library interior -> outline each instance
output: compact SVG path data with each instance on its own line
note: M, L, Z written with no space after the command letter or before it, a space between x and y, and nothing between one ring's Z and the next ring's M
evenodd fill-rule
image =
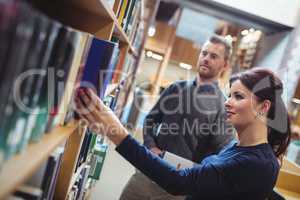
M0 200L167 200L202 199L300 200L300 58L300 0L292 0L118 0L0 0L0 119Z

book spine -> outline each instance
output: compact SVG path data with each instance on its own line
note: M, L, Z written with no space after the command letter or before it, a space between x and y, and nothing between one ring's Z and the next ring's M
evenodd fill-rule
M133 11L135 10L137 3L136 5L136 0L131 0L130 7L128 11L128 13L126 17L126 20L123 21L123 27L125 32L127 32L128 26L128 24L132 21L133 15Z
M52 20L47 31L46 41L43 48L42 55L39 62L42 69L45 73L38 77L38 79L34 89L34 94L32 100L32 104L36 107L35 112L32 116L34 122L30 131L30 142L34 142L38 141L44 132L48 115L47 101L48 93L48 68L50 65L51 59L53 59L52 56L54 50L54 46L58 36L59 31L61 28L61 24Z
M71 29L64 27L62 30L62 36L59 47L56 53L56 58L53 63L54 69L53 73L54 77L54 83L50 85L49 91L51 95L52 93L54 98L50 100L50 113L49 118L47 123L46 132L50 132L59 122L61 118L60 117L59 109L62 102L63 96L68 78L69 74L71 68L75 53L76 46L78 43L80 37L80 33Z
M42 57L42 51L43 45L46 41L47 29L49 22L48 18L39 13L37 13L35 21L35 28L30 47L31 51L28 51L26 66L26 71L24 72L30 74L21 84L21 96L22 102L25 107L23 111L22 109L19 115L18 120L25 120L26 124L24 128L16 131L23 132L23 135L18 145L18 151L24 150L28 143L30 138L32 125L35 123L33 115L36 110L35 105L33 105L33 97L35 94L35 92L40 92L35 90L34 86L37 84L38 80L37 76L30 73L35 71L42 74L41 70L43 70L41 65L39 65L39 58Z
M22 136L22 132L15 132L14 130L25 126L25 121L19 121L16 125L17 117L16 113L17 111L17 107L14 101L14 93L13 88L15 80L25 68L24 63L26 59L26 55L29 47L33 32L33 13L31 8L26 4L22 2L18 2L17 17L17 24L11 49L9 55L7 59L6 68L6 72L4 75L4 81L1 87L1 92L5 91L5 96L8 98L4 98L5 100L1 105L1 109L0 113L4 111L3 118L2 123L3 121L2 130L6 133L3 133L4 135L6 158L11 157L17 150L17 146Z
M101 81L100 98L102 98L103 100L105 92L108 85L111 82L114 71L115 68L118 60L119 49L117 45L115 44L114 44L108 48L106 52L107 53L104 59L103 60L100 71L101 76Z
M119 25L122 25L122 23L125 13L128 2L128 0L123 0L122 3L118 17L118 21Z

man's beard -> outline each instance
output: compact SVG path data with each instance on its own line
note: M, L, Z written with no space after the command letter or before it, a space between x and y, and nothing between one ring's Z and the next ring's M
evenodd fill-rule
M208 79L209 77L209 79L214 77L212 72L211 71L207 66L206 69L202 70L204 69L200 69L203 67L199 67L198 73L201 79L202 78Z

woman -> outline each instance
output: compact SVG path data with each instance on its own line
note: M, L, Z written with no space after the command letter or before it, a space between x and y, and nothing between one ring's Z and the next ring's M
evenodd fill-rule
M98 132L105 133L111 141L117 145L116 150L133 165L170 193L176 195L187 195L187 199L200 199L204 200L211 199L231 200L236 199L262 200L267 198L270 194L276 182L280 166L278 159L282 156L288 145L290 138L290 124L285 107L281 99L282 89L282 83L273 73L267 70L259 69L254 69L249 71L239 74L231 78L230 83L230 96L225 105L227 112L227 120L233 124L237 132L238 140L230 144L226 147L217 155L210 156L205 159L198 165L192 168L178 170L153 154L148 150L133 139L112 112L106 107L103 104L94 93L89 90L79 90L76 100L78 111L82 117L95 127L100 128Z

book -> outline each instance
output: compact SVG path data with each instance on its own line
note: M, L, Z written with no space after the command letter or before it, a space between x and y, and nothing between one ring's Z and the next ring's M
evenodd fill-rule
M90 153L91 151L90 159L88 163L88 164L91 168L90 167L89 178L90 178L94 180L99 180L105 159L108 147L109 146L105 143L104 142L104 138L96 134L93 134L93 135L90 147Z
M0 1L0 29L0 44L1 42L0 51L0 74L3 74L3 70L5 70L5 64L6 60L9 55L9 49L13 40L15 30L16 26L16 17L17 16L9 14L14 11L15 11L16 7L16 2L12 1ZM1 85L2 83L2 78L0 81Z
M22 133L18 133L10 134L12 129L15 127L16 120L15 119L16 105L15 105L13 89L14 89L14 81L20 74L24 69L24 63L26 59L26 55L28 50L33 33L34 25L34 12L32 12L32 8L23 2L18 1L18 5L16 11L16 18L14 23L16 24L13 35L14 35L9 51L8 57L4 63L5 67L4 72L1 77L2 81L0 88L0 93L2 97L0 107L0 113L3 118L4 119L0 121L1 125L0 135L3 134L4 138L5 158L7 159L13 155L17 150L17 145ZM16 124L17 127L22 126L23 121Z
M131 0L129 6L128 4L126 15L125 15L123 20L122 22L122 26L125 32L126 33L128 26L129 23L132 17L133 11L136 6L136 0Z
M39 59L39 64L44 73L37 76L37 79L34 88L31 100L31 105L36 109L30 117L33 119L29 119L28 129L26 131L30 131L30 142L34 142L38 141L43 134L45 130L48 114L48 106L47 102L48 94L48 69L55 42L62 25L60 23L51 20L48 28L45 42L42 49L41 55Z
M50 98L48 98L49 112L48 120L45 132L50 132L54 127L58 125L59 121L60 121L59 110L65 90L67 81L72 64L74 58L77 45L80 41L80 32L74 30L68 27L62 27L60 31L54 47L52 62L49 65L53 67L48 70L51 70L49 76L52 81L48 81L48 94Z
M80 87L83 74L87 59L91 46L91 44L93 36L89 34L86 34L83 42L81 47L82 49L82 53L80 57L80 62L77 71L77 73L74 78L74 83L75 81L74 87L72 90L72 96L70 102L70 103L68 106L66 114L63 120L62 125L66 124L66 123L74 118L77 119L79 119L79 115L76 113L74 109L75 105L75 93L76 89Z
M25 186L33 187L41 190L42 192L41 199L45 200L49 200L53 199L54 192L61 163L64 150L64 148L60 146L53 151L49 157L33 175L25 182Z
M111 80L117 60L119 50L117 44L115 43L95 38L93 38L92 41L90 50L87 58L86 65L85 65L81 76L82 78L81 83L81 87L85 87L92 88L97 94L101 98L103 98L107 86Z
M197 164L192 161L179 156L170 152L166 151L165 151L162 158L167 162L175 167L177 168L175 169L191 168L195 166Z
M134 7L129 20L125 29L125 31L129 38L130 42L132 42L132 36L136 30L138 26L140 13L141 11L141 1L139 0L137 0L136 5Z
M87 47L87 45L86 45L89 40L90 35L85 33L80 33L77 41L75 44L74 60L73 58L71 65L71 69L68 74L68 77L65 84L65 91L61 100L60 106L59 106L55 124L58 124L63 125L70 121L72 118L69 117L68 114L70 107L74 106L74 104L72 100L72 97L74 97L75 91L78 86L76 85L77 83L77 76L82 64L82 61L86 55L85 56L85 51Z
M24 199L37 200L41 200L42 198L42 190L38 188L30 186L27 186L26 185L18 187L17 191L15 191L13 195L15 196L13 197L16 197Z
M42 49L46 41L46 37L49 24L49 19L42 14L37 12L35 19L34 30L32 38L30 42L29 50L26 57L25 70L19 78L14 82L20 84L18 94L20 94L19 104L18 112L16 112L16 124L20 124L24 120L23 127L17 127L17 126L13 129L11 134L15 133L18 134L22 134L22 136L18 142L17 150L20 151L24 150L27 145L29 141L31 132L30 128L34 122L33 123L35 108L33 102L33 97L36 91L34 87L37 83L38 76L36 75L44 72L40 71L43 70L42 66L40 65L39 60L43 53ZM36 73L35 76L33 73Z
M132 31L133 35L132 33L132 38L130 38L130 41L132 41L133 48L138 49L141 47L142 42L144 35L144 30L143 26L144 28L143 22L138 22L137 27L137 28Z
M122 21L120 25L122 26L123 30L125 30L125 27L127 23L128 19L128 17L129 17L131 13L129 12L133 11L131 9L134 5L134 1L136 0L128 0L128 1L125 11Z
M87 165L87 166L84 167L80 174L81 176L77 184L79 190L76 196L76 199L83 199L84 195L85 186L87 182L90 168L91 167Z
M89 149L92 139L92 137L93 133L92 133L87 129L86 133L85 134L84 139L81 146L80 152L78 157L76 166L75 171L76 174L78 168L87 161L87 158L89 153L90 147Z
M56 184L58 177L59 172L62 160L63 152L64 152L64 148L60 147L54 151L48 161L45 173L42 184L43 195L43 199L49 200L53 199L55 191Z
M0 49L0 72L1 76L0 81L0 85L3 85L5 80L5 79L1 77L6 73L7 69L6 67L7 59L9 56L10 49L12 46L13 39L15 34L16 24L17 20L15 15L11 15L8 13L10 13L16 9L16 3L12 1L6 2L8 1L0 1L0 44L1 42ZM4 130L1 127L0 134L0 168L3 163L6 156L5 155L5 146L6 146ZM5 103L4 98L7 94L7 90L3 91L3 89L6 89L0 86L0 95L6 95L1 97L3 97L0 101L0 105L2 109L5 108L1 105ZM0 125L3 127L3 122L1 119ZM6 77L6 81L8 81L7 78L9 77ZM3 116L3 113L0 114Z
M120 50L119 58L116 66L115 73L114 71L112 82L114 83L118 83L120 79L120 78L122 75L122 69L123 69L126 58L127 53L126 50L122 49L124 50Z
M122 25L122 22L125 15L126 10L128 3L130 0L122 0L121 8L120 9L118 15L118 21L119 25Z

